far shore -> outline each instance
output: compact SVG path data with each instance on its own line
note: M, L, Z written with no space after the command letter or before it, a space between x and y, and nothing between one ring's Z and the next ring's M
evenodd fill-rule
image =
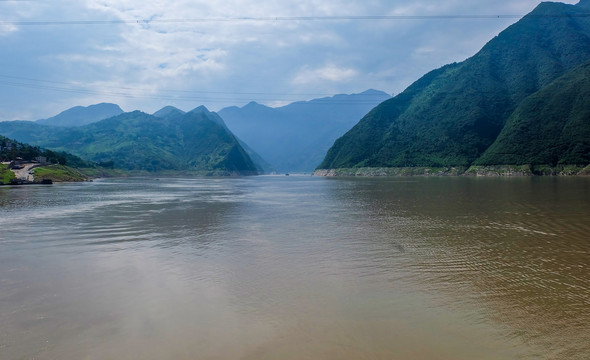
M461 176L484 177L521 177L544 176L590 176L590 165L585 166L575 165L552 166L544 165L495 165L492 166L450 167L373 167L351 168L325 169L318 169L314 171L313 176L332 177L392 177L415 176Z

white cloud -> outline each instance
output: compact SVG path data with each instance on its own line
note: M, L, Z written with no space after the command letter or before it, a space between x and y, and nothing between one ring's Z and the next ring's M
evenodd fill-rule
M322 81L337 82L346 82L351 81L354 77L358 75L358 71L351 68L339 67L332 64L316 69L310 69L306 67L297 73L292 80L293 84L299 85L314 84Z
M0 21L122 20L126 23L92 25L0 26L0 48L3 54L0 74L74 84L85 87L87 92L53 91L47 87L17 87L0 84L0 106L5 117L22 113L33 95L40 111L31 118L51 116L47 109L64 110L64 103L73 106L82 103L108 101L127 104L126 109L149 109L169 103L182 91L200 92L198 96L184 97L184 108L193 108L202 103L213 109L229 105L240 105L252 100L270 104L282 104L300 99L285 95L291 93L326 94L359 92L371 88L398 93L413 81L432 69L453 61L460 61L475 53L490 39L517 19L464 19L264 21L237 21L238 18L296 17L301 16L428 15L526 14L541 1L535 0L450 0L442 2L438 0L337 0L320 2L316 0L178 0L174 1L154 0L53 0L55 1L0 2ZM579 0L566 0L573 4Z
M15 25L9 24L5 25L0 25L0 36L7 36L14 32L18 31L18 29Z

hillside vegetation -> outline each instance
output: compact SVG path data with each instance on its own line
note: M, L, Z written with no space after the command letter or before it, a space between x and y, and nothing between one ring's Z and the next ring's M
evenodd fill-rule
M509 164L546 164L554 166L568 164L590 164L590 61L573 69L536 93L526 98L509 118L506 125L496 140L474 164L478 165Z
M74 155L64 152L57 152L26 144L1 136L0 137L0 161L5 162L0 164L0 184L7 184L16 179L16 175L14 171L9 168L9 163L13 161L25 163L40 162L34 166L44 165L41 167L37 167L33 169L35 180L38 181L46 179L50 179L54 181L84 181L90 176L82 174L91 172L96 173L100 172L104 175L109 175L109 170L102 169L94 163L86 161Z
M48 163L52 163L72 166L73 167L94 167L95 165L67 152L59 151L53 151L34 146L16 141L0 135L0 161L7 162L20 158L25 161L32 161L39 157L44 157Z

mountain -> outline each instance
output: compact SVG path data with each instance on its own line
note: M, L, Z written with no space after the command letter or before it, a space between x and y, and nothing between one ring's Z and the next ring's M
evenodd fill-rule
M507 123L495 141L475 163L475 165L514 164L518 165L529 164L544 164L553 166L574 164L581 165L590 164L590 60L570 71L536 93L525 99L508 119Z
M275 171L274 167L265 160L255 151L251 148L243 141L237 137L236 139L240 145L251 159L256 167L258 173L260 174L271 173ZM153 114L159 114L160 117L170 118L170 119L178 117L185 112L174 107L168 106ZM211 113L212 119L221 126L225 128L229 132L231 132L221 117L215 113ZM203 106L199 106L191 111L196 113L203 112L208 112L207 108Z
M154 116L138 111L126 113L84 126L69 128L50 126L24 122L0 122L0 133L40 146L56 150L67 151L86 159L102 164L128 170L155 172L166 171L178 171L210 175L251 175L257 173L256 167L235 138L222 123L221 118L203 107L190 112L167 118Z
M352 127L364 115L375 106L390 97L387 93L374 90L369 90L359 94L342 95L292 103L283 107L273 108L252 102L240 108L232 107L221 109L219 113L233 133L247 144L278 171L285 172L301 172L312 171L322 160L326 152L334 141Z
M275 170L269 164L245 143L236 137L236 139L255 165L256 169L259 174L269 173ZM172 120L178 119L182 117L186 114L185 112L172 106L166 106L153 114L154 116ZM189 112L198 113L209 113L211 119L219 125L226 129L228 132L232 132L227 127L223 119L217 114L213 112L209 112L207 108L203 106L200 106Z
M324 169L374 167L465 166L473 165L481 157L484 164L497 164L510 160L516 163L533 163L536 159L522 152L517 152L517 159L488 155L482 156L504 131L502 138L509 139L511 128L519 119L516 111L527 111L527 118L543 123L549 120L545 113L531 107L544 101L534 97L550 95L566 82L579 78L573 73L556 86L555 81L590 59L590 32L589 1L585 0L574 6L560 3L542 3L529 14L487 43L477 54L461 63L450 64L426 74L403 92L373 109L354 127L333 144L319 168ZM583 122L588 123L589 119L580 114L571 116ZM583 162L583 158L569 157L567 161ZM579 112L584 107L572 104L572 108Z
M53 117L46 119L37 120L37 123L44 125L60 126L65 127L73 127L86 125L95 122L114 116L119 115L124 112L118 105L107 103L99 103L101 104L91 105L87 107L77 106L64 111Z

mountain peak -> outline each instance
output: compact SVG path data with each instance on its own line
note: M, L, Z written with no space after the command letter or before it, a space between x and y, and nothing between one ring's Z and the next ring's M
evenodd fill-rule
M203 105L202 105L188 112L193 113L210 113L210 111Z
M185 112L173 106L166 106L152 114L154 115L153 116L164 118L174 116L183 115L186 113Z
M167 106L166 106L157 111L157 112L164 111L179 111L183 112L183 111L173 106L169 105Z
M360 95L366 97L379 98L383 99L383 101L387 99L392 97L393 96L383 91L374 89L368 89L357 95Z
M102 102L104 103L100 103L92 105L87 106L87 108L91 109L96 108L104 108L121 110L121 108L116 104L112 103L108 103Z
M53 117L47 119L43 119L36 121L40 124L67 127L73 127L85 125L95 122L118 115L122 114L123 110L118 105L110 103L98 103L100 104L91 105L86 107L80 106L76 106L64 111Z
M264 105L260 104L255 101L250 101L250 102L242 107L242 109L250 108L249 109L260 107L264 107Z
M254 101L251 101L240 109L242 111L246 111L253 112L251 111L265 112L272 108Z
M576 6L580 7L589 8L590 10L590 0L580 0L578 4Z

